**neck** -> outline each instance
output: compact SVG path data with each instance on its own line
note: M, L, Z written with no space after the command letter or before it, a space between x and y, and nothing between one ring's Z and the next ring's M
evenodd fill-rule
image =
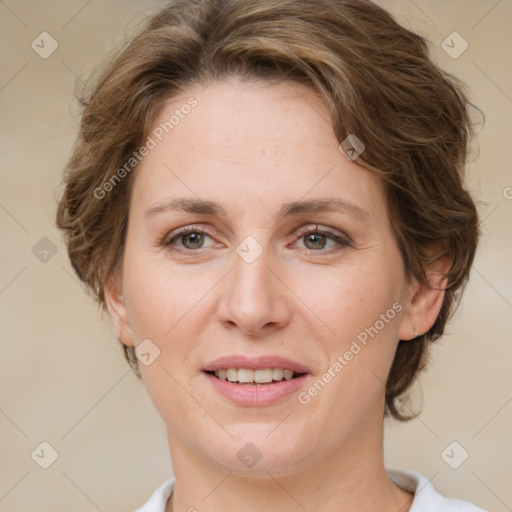
M280 473L269 468L257 471L255 465L250 475L238 473L198 455L169 435L169 442L175 477L174 492L167 505L166 512L190 511L215 512L237 510L250 510L254 512L268 512L269 508L283 512L295 512L300 509L308 511L325 512L334 510L357 511L362 510L408 512L414 496L395 485L389 478L384 466L383 455L383 436L381 423L379 432L365 432L360 430L335 450L327 450L328 457L307 457L300 462L300 469L290 470Z

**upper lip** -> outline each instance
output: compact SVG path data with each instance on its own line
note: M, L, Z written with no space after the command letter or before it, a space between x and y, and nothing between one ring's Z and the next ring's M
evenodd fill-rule
M275 368L289 369L297 373L310 373L309 368L295 361L285 358L279 356L269 355L253 356L251 357L243 355L227 355L218 358L205 365L202 369L204 371L215 371L220 369L235 368L242 368L256 370L260 369Z

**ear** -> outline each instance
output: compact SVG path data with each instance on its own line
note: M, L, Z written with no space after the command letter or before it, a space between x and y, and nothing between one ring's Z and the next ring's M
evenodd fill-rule
M122 278L120 272L109 275L104 283L104 294L108 312L114 329L120 341L127 346L134 346L134 341L129 324L126 303L122 291Z
M445 288L447 284L447 273L452 265L452 260L449 256L445 256L435 261L427 271L427 276L430 286L420 284L414 280L411 286L408 301L404 308L405 312L402 318L398 334L400 340L410 340L422 335L428 331L436 321L442 306L445 294Z

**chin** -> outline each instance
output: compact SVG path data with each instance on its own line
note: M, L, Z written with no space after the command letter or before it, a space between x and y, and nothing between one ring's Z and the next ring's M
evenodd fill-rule
M277 423L257 423L251 424L243 423L229 426L227 430L233 435L233 439L227 435L215 445L215 452L211 451L212 445L206 447L211 458L221 465L238 474L269 477L267 472L274 476L290 474L304 457L304 446L306 442L307 436L301 440L297 430Z

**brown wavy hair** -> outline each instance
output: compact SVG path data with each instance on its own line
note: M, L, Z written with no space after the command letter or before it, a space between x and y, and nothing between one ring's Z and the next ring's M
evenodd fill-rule
M428 286L427 269L439 258L448 254L452 261L441 311L430 330L412 341L400 340L386 385L386 414L400 420L409 419L400 403L427 360L428 345L439 338L456 307L469 276L479 236L477 208L462 183L473 130L465 85L430 61L427 40L398 24L390 14L369 0L175 0L151 16L79 96L82 109L80 129L65 171L63 197L59 200L56 222L64 234L72 267L105 311L104 282L116 269L122 257L127 224L130 187L134 172L128 174L99 199L98 194L147 138L164 101L195 86L237 75L247 80L287 80L305 84L319 93L329 107L333 129L339 143L354 133L365 145L365 151L355 162L382 177L386 186L388 211L408 276ZM123 346L127 360L139 378L138 363L133 347Z

